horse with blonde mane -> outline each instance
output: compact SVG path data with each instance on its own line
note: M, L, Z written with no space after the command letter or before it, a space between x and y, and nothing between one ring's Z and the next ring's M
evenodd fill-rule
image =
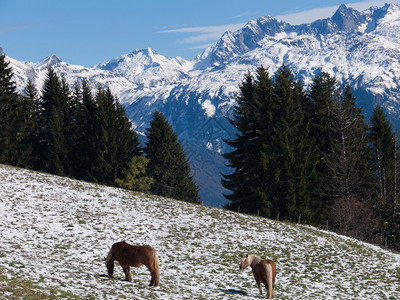
M129 266L135 267L139 267L143 265L147 267L151 274L151 280L149 286L153 286L155 287L159 286L160 279L159 274L159 261L157 252L151 247L146 245L140 246L131 245L123 241L113 244L108 254L107 258L104 258L108 273L110 277L113 275L114 265L114 261L118 262L122 268L125 274L127 282L133 280L131 271Z
M260 294L263 295L261 285L262 282L264 284L267 290L267 299L275 298L274 292L276 275L276 264L271 260L263 260L260 256L254 255L242 254L240 264L240 270L244 270L249 266L251 266L253 274L258 286Z

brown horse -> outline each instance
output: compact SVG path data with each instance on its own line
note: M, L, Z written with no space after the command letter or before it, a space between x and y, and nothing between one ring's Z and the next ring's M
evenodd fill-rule
M149 270L151 274L151 280L149 286L159 286L160 277L159 276L159 261L157 252L151 247L146 245L140 246L131 245L123 241L113 244L108 254L107 258L105 258L105 264L107 268L109 277L113 275L114 265L114 261L118 262L122 268L125 274L127 281L132 281L132 275L130 270L130 266L135 267L139 267L145 265Z
M248 255L242 254L240 265L240 270L244 270L249 266L251 266L254 277L258 285L259 291L262 296L262 292L261 283L263 283L267 290L267 299L275 298L274 292L276 275L276 264L271 260L264 260L260 257L256 255Z

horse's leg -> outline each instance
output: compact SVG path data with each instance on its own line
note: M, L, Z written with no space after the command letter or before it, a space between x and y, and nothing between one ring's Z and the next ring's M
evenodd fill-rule
M273 298L271 294L271 292L270 290L269 292L268 284L266 280L264 280L263 283L266 289L267 300L268 299ZM270 296L271 295L271 298Z
M269 288L271 289L269 289L267 281L264 281L264 283L267 293L267 299L271 299L275 298L274 291L274 289L275 285L271 285L273 286Z
M156 275L155 277L154 286L157 287L159 286L159 279L157 279Z
M149 286L157 286L156 273L155 271L149 268L148 268L150 272L151 276L151 280Z
M156 271L154 271L154 286L157 287L159 286L159 279L157 275Z
M122 266L123 270L125 274L126 278L127 281L132 282L133 280L133 279L129 265L125 265L127 266Z
M261 282L259 281L257 281L257 283L261 297L263 295L262 291Z
M275 283L273 280L272 289L272 298L275 298L274 292L275 288Z
M155 284L155 280L153 276L153 274L151 274L151 280L149 286L154 286Z

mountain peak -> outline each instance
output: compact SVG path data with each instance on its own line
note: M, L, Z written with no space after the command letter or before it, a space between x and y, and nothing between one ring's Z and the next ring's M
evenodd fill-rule
M129 54L132 55L143 54L146 55L157 55L157 52L151 48L144 48L142 49L136 49Z
M259 46L259 42L267 36L273 37L277 34L284 32L290 25L283 21L278 20L268 14L267 16L251 20L242 28L234 32L226 31L219 40L195 58L195 67L202 69L210 67L219 67L231 61L236 57L242 54L255 49Z
M347 11L348 9L348 8L345 4L341 4L338 9L337 11Z
M41 60L36 66L40 68L42 67L46 67L55 65L62 62L62 59L55 55L51 55Z
M331 19L336 26L336 29L340 31L349 32L357 30L361 24L362 25L366 21L363 15L358 11L352 8L348 8L345 4L341 4L338 9L332 17Z

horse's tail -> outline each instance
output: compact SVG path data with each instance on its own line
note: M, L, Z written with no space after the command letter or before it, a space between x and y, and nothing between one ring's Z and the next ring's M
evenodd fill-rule
M154 257L154 261L153 266L155 278L154 286L158 287L160 283L159 266L159 260L157 252L154 249L153 253Z
M267 294L267 299L275 298L274 297L274 291L273 278L273 274L272 265L269 263L268 263L264 266L266 267L267 277L267 285L268 289Z

